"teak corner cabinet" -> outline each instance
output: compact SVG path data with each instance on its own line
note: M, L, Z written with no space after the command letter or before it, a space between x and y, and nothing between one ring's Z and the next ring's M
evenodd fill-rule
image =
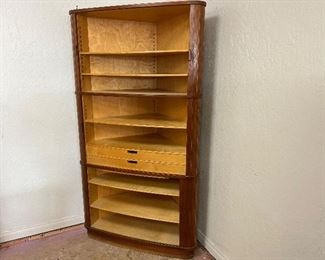
M196 222L200 89L205 1L178 1L70 10L71 19L77 104L78 110L85 217L85 225L90 233L104 237L109 241L127 246L162 254L185 258L191 257L196 246Z

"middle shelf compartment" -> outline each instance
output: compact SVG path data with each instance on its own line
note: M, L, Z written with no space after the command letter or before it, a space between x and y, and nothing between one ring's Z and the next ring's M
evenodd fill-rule
M186 129L187 115L187 99L177 98L172 99L164 98L122 97L96 96L83 96L84 119L86 123L91 123L111 125L133 126L159 128L182 129Z
M94 165L99 165L122 169L150 172L184 175L186 162L186 145L187 103L187 99L177 98L172 99L163 98L125 97L93 96L83 96L84 127L85 133L87 163Z
M144 194L133 192L128 192L124 191L123 193L112 195L105 197L100 198L91 204L90 207L114 213L130 216L142 218L173 223L179 223L179 212L177 203L172 198L168 197L163 197L158 195L154 195Z

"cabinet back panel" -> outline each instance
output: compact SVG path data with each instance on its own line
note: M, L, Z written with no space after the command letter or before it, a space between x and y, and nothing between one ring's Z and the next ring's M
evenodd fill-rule
M99 118L117 116L129 115L140 114L153 113L155 110L155 99L139 98L115 97L93 96L93 118Z
M148 128L134 127L124 126L104 125L95 124L94 127L95 135L95 139L112 138L129 136L138 135L152 134L156 133L156 129Z
M186 121L187 117L187 103L186 99L151 98L123 97L92 96L83 96L84 118L86 120L101 119L109 117L124 116L131 115L154 114L158 114L163 115L170 119Z
M157 89L174 92L187 92L187 83L188 79L184 77L185 78L159 78L157 81Z
M109 77L91 77L91 89L94 90L118 90L139 89L155 89L156 87L156 79L152 78L129 78ZM84 91L85 90L87 90L85 85Z
M189 12L186 13L167 19L160 20L157 24L157 49L163 49L161 50L170 49L189 49Z
M188 73L188 55L187 53L185 54L180 54L176 55L164 56L157 57L157 72L160 73Z
M156 58L148 56L146 57L124 56L126 57L110 56L91 56L90 59L90 72L93 73L108 73L106 74L113 73L157 73L156 64Z
M120 52L131 51L156 50L156 28L155 24L147 22L107 19L87 17L88 27L88 32L89 52Z

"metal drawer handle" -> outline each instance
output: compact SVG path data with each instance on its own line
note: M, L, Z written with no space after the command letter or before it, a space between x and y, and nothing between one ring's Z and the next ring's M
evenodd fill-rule
M127 153L132 154L137 154L139 152L135 150L127 150Z
M135 160L127 160L128 164L129 163L137 164L138 162Z

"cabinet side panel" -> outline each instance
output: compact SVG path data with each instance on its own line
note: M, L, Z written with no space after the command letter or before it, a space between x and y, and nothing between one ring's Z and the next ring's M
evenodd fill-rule
M80 94L81 90L80 71L80 67L78 51L78 37L77 22L76 15L72 14L70 18L71 20L72 41L73 49L74 71L75 79L76 99L78 118L79 142L80 146L80 150L81 162L83 162L81 168L82 173L83 195L84 202L85 222L85 227L90 227L89 208L88 192L87 177L87 173L86 168L84 165L85 161L86 163L85 144L83 120L82 98Z
M202 74L203 54L203 45L204 27L204 23L205 7L200 5L191 5L190 12L190 20L189 24L190 28L190 32L189 49L190 53L188 85L188 96L191 97L195 97L195 98L200 96L200 86Z
M187 124L187 132L186 155L186 176L198 176L198 171L199 163L198 165L199 141L199 134L200 126L199 128L200 120L200 99L188 99L187 112L188 117Z
M197 5L192 5L190 11L190 57L189 66L188 89L188 94L189 96L187 110L188 108L187 135L187 157L186 176L197 176L198 168L198 156L199 134L199 126L200 104L200 90L202 67L202 57L203 45L204 7Z
M180 247L196 248L196 216L197 205L196 207L197 201L197 178L185 178L180 180Z

